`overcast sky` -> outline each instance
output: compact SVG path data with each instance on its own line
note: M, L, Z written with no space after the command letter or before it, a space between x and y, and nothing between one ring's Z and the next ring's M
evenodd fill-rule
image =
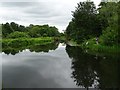
M77 6L78 1L79 2L84 0L15 0L0 0L0 22L2 23L11 22L15 22L19 24L21 24L27 26L30 24L40 24L38 25L49 24L51 26L56 26L59 30L60 31L65 30L70 20L71 22L72 15L71 11L74 11L76 6ZM96 5L98 5L99 4L101 0L93 0Z

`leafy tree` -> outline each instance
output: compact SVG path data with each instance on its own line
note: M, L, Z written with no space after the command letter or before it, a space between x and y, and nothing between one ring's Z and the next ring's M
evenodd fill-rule
M18 31L22 32L26 32L27 31L25 26L21 25L18 27Z
M68 40L71 39L78 42L79 43L81 43L88 39L96 37L96 36L99 37L100 44L112 46L110 45L118 45L120 42L120 32L119 28L120 26L119 21L120 23L119 17L120 9L120 1L118 2L109 2L105 1L107 2L101 2L98 9L98 13L96 10L95 6L93 2L82 2L78 3L78 7L77 5L75 12L74 10L73 15L72 21L71 21L66 29L66 35Z
M21 33L20 32L24 32L28 34L32 37L57 37L61 34L57 31L59 30L54 26L53 27L48 25L36 25L30 24L30 25L26 27L22 25L19 25L14 22L12 22L9 24L10 23L2 24L2 34L3 38L10 37L12 37L12 34L14 38L14 36L15 35L18 33L18 35L19 33L18 38ZM13 32L15 32L15 34L13 35ZM16 33L17 30L18 32ZM15 38L16 37L18 36L15 36Z
M76 31L75 33L76 29L75 31L76 27L75 29L75 24L72 20L70 23L69 21L69 24L66 29L66 32L64 32L68 35L66 36L67 40L68 40L72 38L74 41L76 38L75 39L76 35Z
M105 27L103 31L101 36L100 37L102 42L100 42L106 45L110 45L109 46L111 45L118 44L118 37L119 39L118 33L118 29L119 31L118 26L118 9L119 11L118 6L120 4L113 2L107 2L103 5L102 6L99 10L99 15L102 19L102 17L107 18L105 19L108 23L106 24L108 24L107 27Z
M83 42L85 40L90 38L94 36L98 36L98 34L100 31L98 21L97 14L96 16L97 12L96 8L93 2L80 2L76 8L76 9L73 13L73 17L71 22L69 24L66 30L67 35L71 37L71 38L75 40L79 43Z
M59 33L58 29L54 26L55 27L50 27L49 32L48 31L49 36L59 36L60 33Z
M32 37L40 37L42 35L38 32L40 31L39 27L35 26L36 27L32 27L29 31L29 35Z
M10 27L9 23L5 23L7 24L2 24L2 35L5 37L12 32L13 32L13 31Z
M19 31L18 27L20 26L14 22L11 22L10 25L10 29L11 27L12 31Z
M41 26L39 25L35 25L29 28L31 29L28 31L30 36L33 37L39 37L43 36L44 37L49 36L50 37L59 36L59 33L57 28L55 27L49 27L49 25L45 25Z
M12 39L17 38L24 38L22 37L28 38L29 37L27 33L15 31L16 32L11 33L6 37L10 38L14 38Z

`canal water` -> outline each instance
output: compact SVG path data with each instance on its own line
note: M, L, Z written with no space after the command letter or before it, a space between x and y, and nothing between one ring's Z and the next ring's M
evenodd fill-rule
M39 45L27 47L17 47L15 48L11 47L3 49L3 52L1 53L2 57L2 87L5 88L102 88L119 88L120 82L120 73L119 71L120 67L120 63L119 56L117 55L100 55L87 53L79 47L75 47L67 45L63 43L53 43L55 44L43 45Z

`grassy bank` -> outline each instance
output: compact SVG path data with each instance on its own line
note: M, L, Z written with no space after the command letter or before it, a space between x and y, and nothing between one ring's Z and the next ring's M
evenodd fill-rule
M82 50L88 51L86 52L92 53L105 54L103 53L112 54L116 54L120 53L120 46L116 45L111 46L107 46L99 43L97 44L96 45L96 41L94 37L93 39L87 40L83 43L82 44L78 44L74 41L67 41L67 44L71 46L80 46L80 47L84 49Z
M5 47L13 46L16 47L19 47L23 45L27 46L28 45L42 45L54 42L54 39L51 37L42 37L40 38L23 38L9 39L3 39L1 40L3 49Z
M107 53L116 54L120 53L120 46L116 45L109 46L101 44L101 43L96 44L96 42L95 38L91 39L86 41L82 44L81 45L82 48L89 51L90 52L103 53Z

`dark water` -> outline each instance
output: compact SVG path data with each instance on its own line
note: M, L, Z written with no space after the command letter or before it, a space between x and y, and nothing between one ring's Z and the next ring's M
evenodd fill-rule
M72 47L67 45L67 47L65 44L53 43L54 44L44 45L40 46L40 45L25 47L20 47L12 48L14 47L3 48L2 59L2 80L3 88L89 88L101 88L99 89L108 88L119 88L120 86L120 73L119 69L120 67L120 63L119 56L109 56L101 55L103 56L89 54L85 53L84 52L80 47Z

